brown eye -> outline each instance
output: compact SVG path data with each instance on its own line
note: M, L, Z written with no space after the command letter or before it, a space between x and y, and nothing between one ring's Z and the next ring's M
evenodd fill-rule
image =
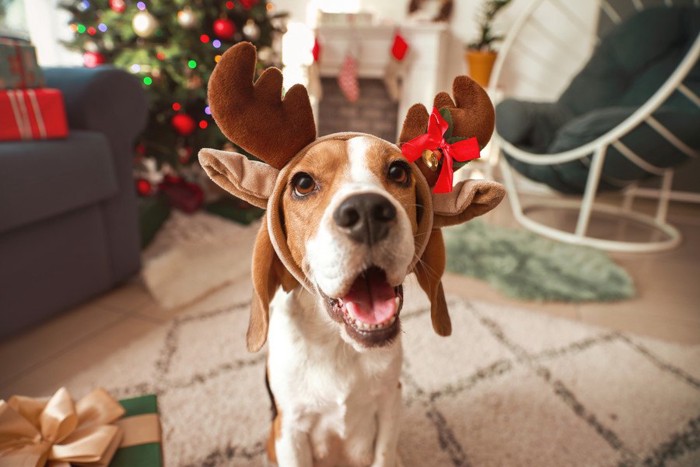
M301 197L305 196L311 193L316 190L317 185L313 178L309 174L302 172L295 174L292 180L292 185L295 195Z
M400 185L408 185L410 178L410 168L406 162L400 161L394 161L390 166L388 172L388 179Z

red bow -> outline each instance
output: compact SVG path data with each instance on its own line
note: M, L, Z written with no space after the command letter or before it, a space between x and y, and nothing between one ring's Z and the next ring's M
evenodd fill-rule
M455 160L459 162L467 162L480 157L480 151L476 137L467 138L450 144L445 140L444 136L450 125L442 116L437 108L433 108L429 121L427 133L418 136L403 144L401 148L403 154L410 162L414 162L421 157L428 151L428 156L433 157L435 165L442 159L442 167L434 188L433 193L447 193L452 191L453 183L453 165Z

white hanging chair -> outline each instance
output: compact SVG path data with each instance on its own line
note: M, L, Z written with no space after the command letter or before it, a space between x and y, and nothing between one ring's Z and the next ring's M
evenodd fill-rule
M683 82L696 64L700 53L700 34L698 34L676 68L650 98L620 123L594 139L578 147L553 153L532 152L505 139L498 128L493 140L492 154L499 164L514 216L524 227L548 237L567 242L595 247L611 251L646 252L666 250L677 246L681 240L680 232L666 221L668 206L672 191L673 167L657 167L620 141L637 127L646 123L678 151L689 157L699 157L698 148L689 146L652 115L676 92L680 93L696 108L700 109L700 98ZM620 23L624 20L623 13L633 14L645 8L651 0L620 0L616 6L612 1L582 2L576 2L577 12L569 0L532 0L509 31L499 52L489 84L490 95L528 100L534 95L554 102L590 57L600 40L596 32L596 21L590 21L596 7L601 22ZM626 184L624 201L619 206L595 202L601 183L601 175L610 148L646 173L660 177L660 187L656 212L654 216L631 210L637 182ZM576 199L567 196L525 197L512 164L526 164L534 166L555 166L572 161L580 161L588 166L585 187ZM643 224L658 232L643 241L619 240L619 232L605 239L599 233L594 237L589 233L592 216L607 216ZM535 214L543 209L572 209L577 216L575 229L570 230L544 222ZM567 39L560 31L567 31L573 36ZM672 7L673 2L666 0L662 3ZM690 5L698 7L697 0ZM696 126L700 133L700 120Z

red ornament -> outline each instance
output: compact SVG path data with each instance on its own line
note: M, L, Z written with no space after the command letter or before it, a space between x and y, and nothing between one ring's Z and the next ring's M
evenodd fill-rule
M239 3L247 10L248 10L257 4L259 0L239 0Z
M226 40L232 39L236 31L236 27L233 21L227 18L221 18L216 20L213 24L213 30L216 35L220 38Z
M193 133L196 127L196 122L192 117L187 114L183 113L178 113L171 119L171 124L178 134L183 136L187 136Z
M436 171L441 159L442 167L434 188L433 193L447 193L452 191L453 185L453 161L466 162L480 157L480 151L476 137L467 138L450 144L445 140L444 135L450 125L442 116L437 108L433 108L429 121L427 133L418 136L403 144L401 148L403 154L411 163L423 157L429 167L432 163Z
M88 52L83 53L83 58L84 66L88 68L93 68L105 63L106 59L102 53L98 52Z
M203 190L197 184L188 182L182 179L174 178L170 180L166 178L160 186L160 190L165 194L170 204L174 207L187 213L191 213L196 211L202 206L204 199Z
M404 59L407 52L409 48L408 44L405 40L400 33L396 32L394 38L392 46L391 51L392 56L398 61L402 61Z
M142 178L136 179L136 185L137 193L141 196L152 196L155 192L155 187L147 180Z
M126 9L126 4L124 0L109 0L109 4L111 9L116 12L119 13L123 13Z

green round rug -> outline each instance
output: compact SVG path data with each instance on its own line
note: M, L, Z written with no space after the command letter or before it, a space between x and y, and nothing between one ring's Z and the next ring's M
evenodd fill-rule
M524 230L513 229L490 225L479 220L475 220L459 226L444 229L447 258L447 269L452 272L475 277L486 281L508 296L524 300L573 302L594 301L611 301L631 298L636 294L632 278L603 252L590 248L553 241Z

